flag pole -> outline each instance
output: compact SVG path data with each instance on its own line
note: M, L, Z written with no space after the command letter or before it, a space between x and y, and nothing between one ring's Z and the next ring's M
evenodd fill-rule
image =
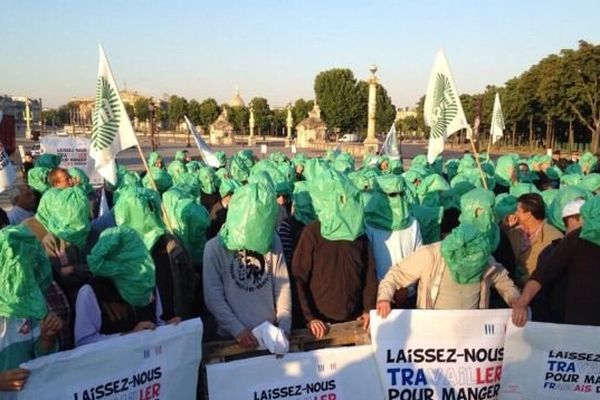
M158 190L154 179L148 165L142 150L140 146L138 141L136 144L136 146L147 174L149 176L151 185L153 189L158 192ZM165 207L161 198L161 210L166 224L171 234L174 232L173 226L171 222Z
M493 137L490 129L490 132L488 140L487 157L488 162L490 159L490 153L492 145Z

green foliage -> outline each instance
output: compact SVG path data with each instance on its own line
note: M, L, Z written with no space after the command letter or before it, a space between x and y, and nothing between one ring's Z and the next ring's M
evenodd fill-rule
M218 117L221 111L219 106L217 102L214 98L207 98L199 104L199 112L198 119L195 123L204 127L205 130L208 131L210 124L215 121Z
M183 118L187 111L187 100L183 97L172 95L169 100L168 112L168 116L170 124L172 128L178 128L179 124L183 121Z
M337 68L321 72L315 77L314 89L317 102L321 108L322 118L327 124L332 129L338 128L344 131L353 130L357 126L358 108L359 103L358 98L357 82L351 70Z
M138 121L143 122L147 121L149 117L149 109L150 99L144 97L140 97L135 100L133 107L135 115L138 119Z
M292 112L293 118L293 122L294 126L295 126L308 117L308 112L311 111L314 106L314 100L309 100L307 101L301 98L297 100L294 104Z
M254 97L251 101L254 111L255 125L258 130L258 134L268 131L272 120L272 113L269 105L267 99L260 97Z

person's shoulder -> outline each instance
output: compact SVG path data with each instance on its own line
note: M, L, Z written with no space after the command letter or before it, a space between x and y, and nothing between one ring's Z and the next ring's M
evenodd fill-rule
M556 239L562 238L564 235L562 232L552 225L547 221L544 221L544 231L545 237L548 241L552 241Z

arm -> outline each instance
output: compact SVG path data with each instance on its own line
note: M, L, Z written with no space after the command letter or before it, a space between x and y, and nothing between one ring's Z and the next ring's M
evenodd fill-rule
M312 274L313 264L313 258L314 240L307 226L303 231L301 235L296 249L294 253L292 264L292 271L296 285L300 307L304 317L307 323L316 318L316 311L311 308L312 298L310 291L310 282Z
M364 239L365 253L366 271L364 279L364 285L362 302L363 306L363 313L369 313L370 310L375 309L377 296L378 284L378 279L377 279L375 262L373 256L371 246L366 236Z
M205 302L207 307L217 321L218 327L226 331L235 338L247 328L240 322L227 302L223 282L222 269L218 255L215 250L215 246L220 246L219 239L212 239L206 246L203 258L203 283Z
M513 281L509 276L508 272L505 268L500 265L496 263L494 272L492 276L492 284L496 289L505 302L509 305L512 305L515 300L519 297L519 291Z
M272 279L274 279L273 285L274 295L274 302L276 310L276 318L279 326L284 332L289 333L291 330L291 297L290 284L287 267L282 251L282 246L278 237L275 241L274 251L272 255L274 263L273 264L273 274Z
M423 269L429 264L433 262L429 253L429 247L422 247L399 263L393 265L379 285L377 301L383 301L392 302L395 291L401 288L407 287L420 279Z
M74 329L75 341L75 347L104 340L118 336L119 334L104 335L100 333L101 325L101 311L94 292L90 285L83 285L79 291L76 300L75 325Z

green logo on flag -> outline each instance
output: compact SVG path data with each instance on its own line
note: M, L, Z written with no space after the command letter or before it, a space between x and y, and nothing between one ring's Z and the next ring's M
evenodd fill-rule
M111 145L118 131L120 120L120 116L119 101L117 93L109 83L107 79L103 77L99 77L97 82L96 99L93 116L93 125L91 139L91 145L97 150L103 150Z
M501 108L498 108L494 114L493 117L493 124L501 129L504 129L504 119Z
M436 79L433 96L433 106L431 132L431 136L436 139L442 138L448 126L457 114L458 108L456 96L452 89L449 78L443 74L438 73Z

